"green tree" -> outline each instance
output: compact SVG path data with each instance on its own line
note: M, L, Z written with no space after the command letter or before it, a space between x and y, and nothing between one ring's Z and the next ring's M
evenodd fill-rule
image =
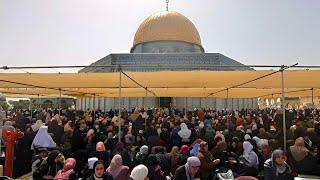
M0 101L0 107L1 105L0 109L2 109L6 111L9 109L9 104L5 101Z
M9 103L10 104L13 106L13 109L29 109L30 101L28 100L22 100L16 101L10 100Z

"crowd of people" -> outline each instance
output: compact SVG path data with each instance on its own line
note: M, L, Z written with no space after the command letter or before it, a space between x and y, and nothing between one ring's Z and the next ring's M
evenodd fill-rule
M24 136L17 140L15 147L14 170L14 178L32 171L32 179L85 179L146 180L161 180L170 179L174 180L219 179L264 179L269 180L292 179L299 174L320 175L320 143L319 110L309 108L294 110L286 110L285 128L282 120L283 115L281 110L267 108L254 110L218 111L210 109L196 109L189 111L163 108L143 109L136 108L131 110L122 109L118 118L119 110L111 110L104 113L100 110L92 111L86 111L66 109L62 110L38 109L32 112L22 111L9 113L1 131L7 130L11 131L16 128L24 132ZM286 129L286 143L283 137L283 129ZM3 138L2 142L5 147L6 143Z

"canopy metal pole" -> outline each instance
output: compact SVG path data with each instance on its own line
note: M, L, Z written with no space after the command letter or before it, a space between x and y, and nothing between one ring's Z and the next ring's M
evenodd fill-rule
M70 66L1 66L0 69L4 70L15 69L55 69L60 68L58 69L67 68L87 68L85 67L96 68L115 67L119 65L72 65ZM206 65L200 64L174 64L177 66L174 68L184 68L192 66L193 67L197 67L201 68L201 67L205 68L210 67L218 67L216 68L223 67L230 67L237 68L235 67L243 68L243 65L216 65L204 64ZM162 65L156 64L134 64L130 65L122 65L122 67L156 67L160 69L158 70L165 68L172 67L172 64L160 64ZM280 68L283 66L277 65L259 65L249 64L244 66L247 66L245 67L260 68ZM314 68L320 68L320 66L295 66L295 68L309 69Z
M30 97L30 105L29 103L30 109L30 113L31 121L33 117L32 108L32 101Z
M77 103L77 99L73 99L74 107L75 107L75 111L77 111L78 108L77 108L79 100Z
M41 108L40 99L39 95L40 97L40 95L39 94L37 95L38 105L39 110Z
M227 96L226 99L226 112L228 108L228 104L229 94L229 89L227 87L226 92L227 93L226 96Z
M184 112L186 116L187 114L187 97L185 97L185 112Z
M144 107L146 113L147 111L146 106L146 102L148 94L148 90L146 86L145 91L146 89L145 94ZM145 131L147 127L147 118L145 118Z
M61 116L61 87L59 90L59 109L58 107L59 111L59 116Z
M284 66L282 66L281 71L281 80L282 96L282 100L281 102L283 103L281 103L283 115L283 133L284 147L284 151L286 151L286 121L285 117L286 119L285 112L285 101L284 86Z
M95 114L96 104L95 100L96 102L96 94L93 94L93 121L95 121Z
M206 96L205 98L204 102L205 100L205 105L206 109L209 109L208 105L209 107L208 102L208 98Z
M122 78L121 80L122 75L122 71L119 65L119 93L118 106L118 110L119 108L118 113L118 141L121 142L121 94Z
M312 105L314 108L314 88L311 89L312 93Z

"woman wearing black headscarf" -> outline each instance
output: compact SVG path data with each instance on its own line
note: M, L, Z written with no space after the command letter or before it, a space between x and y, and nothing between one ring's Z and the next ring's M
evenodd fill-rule
M161 169L160 162L155 155L149 155L146 161L146 166L148 169L148 178L154 180L161 180L165 179L164 174L163 176L163 171Z
M49 133L53 133L54 137L53 135L53 139L58 145L61 144L62 136L64 133L64 128L62 126L58 125L58 121L55 119L53 119L48 127L48 131Z
M88 178L85 180L112 180L113 178L111 174L110 176L110 174L106 172L106 168L104 164L104 161L100 160L99 160L95 162L93 166L94 173Z

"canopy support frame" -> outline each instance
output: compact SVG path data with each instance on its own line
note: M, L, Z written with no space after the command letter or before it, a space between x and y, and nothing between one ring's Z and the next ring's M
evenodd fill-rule
M122 88L121 90L122 86L122 71L120 65L119 68L119 90L118 105L118 141L121 142L121 94Z

